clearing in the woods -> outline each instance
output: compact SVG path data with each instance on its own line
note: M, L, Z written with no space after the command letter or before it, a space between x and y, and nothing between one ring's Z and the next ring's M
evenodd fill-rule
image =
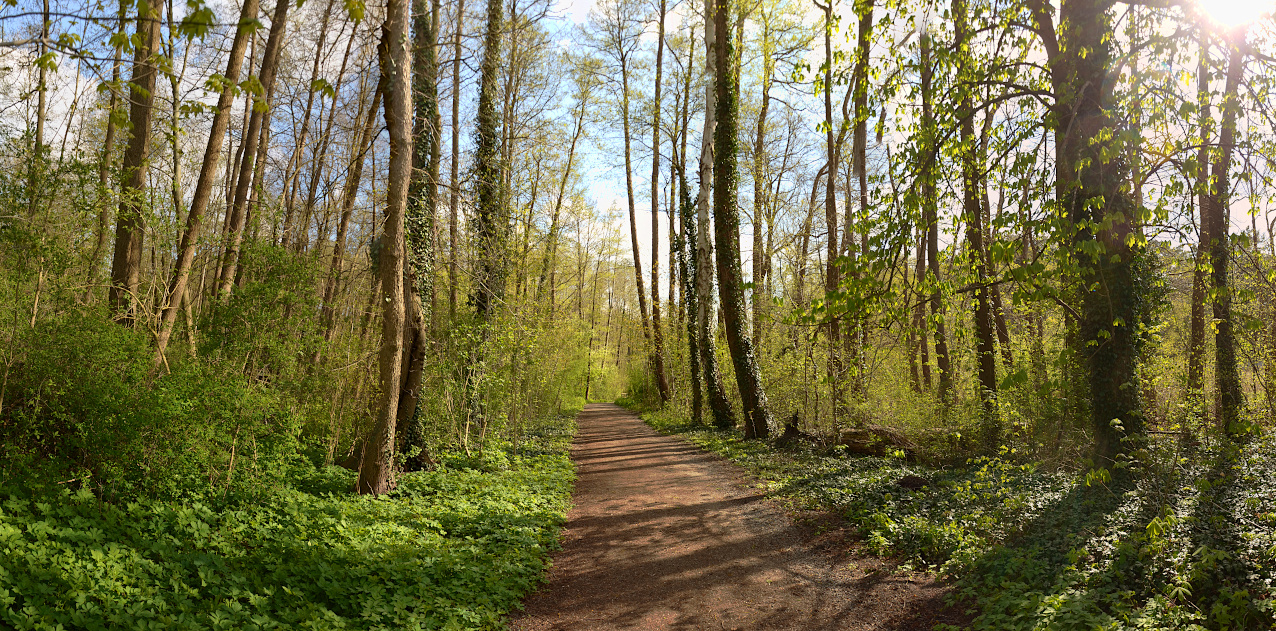
M580 413L572 457L578 467L578 481L561 552L556 555L548 584L526 600L525 610L511 622L511 630L694 629L781 629L928 630L960 613L944 605L945 588L925 576L896 572L876 558L848 555L842 537L797 525L744 476L741 470L676 438L658 434L629 411L611 404L590 404Z

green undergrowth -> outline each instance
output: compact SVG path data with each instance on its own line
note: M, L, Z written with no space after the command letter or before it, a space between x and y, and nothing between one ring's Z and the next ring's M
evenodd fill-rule
M1036 465L993 458L973 459L961 467L931 468L898 458L847 457L835 451L804 444L782 448L767 442L743 440L739 433L696 427L670 411L648 411L641 416L651 425L744 466L774 494L799 508L832 511L842 516L869 551L895 558L906 567L925 568L950 581L955 597L977 614L970 628L983 630L1272 629L1276 604L1276 440L1258 439L1241 451L1218 445L1182 445L1174 438L1138 450L1135 461L1114 476L1109 471L1049 472ZM913 491L899 484L908 475L925 479L924 487Z
M541 581L568 507L574 470L566 452L574 428L570 419L558 419L519 441L519 446L491 447L483 454L442 454L438 470L403 474L394 493L374 498L351 494L355 474L340 468L296 467L277 491L264 500L214 507L201 503L169 501L103 502L89 490L0 488L0 629L497 629L521 597Z

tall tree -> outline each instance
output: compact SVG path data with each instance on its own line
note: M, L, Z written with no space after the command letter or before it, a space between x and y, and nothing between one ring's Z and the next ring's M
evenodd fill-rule
M975 117L973 92L976 81L970 50L970 30L967 0L952 0L952 13L954 28L954 49L957 53L958 86L960 101L957 111L960 142L959 149L962 168L963 200L963 218L966 224L967 257L974 276L974 322L978 371L979 394L982 405L982 417L981 428L985 449L994 451L1000 438L997 405L997 387L994 325L987 283L988 273L985 265L982 196L983 171L974 126Z
M665 370L664 347L660 309L659 274L660 225L659 218L661 139L661 98L665 36L666 0L660 0L658 8L658 25L655 64L655 77L653 101L651 200L652 226L651 290L652 339L653 343L652 360L661 399L666 402L671 398L671 389ZM673 232L672 221L669 228Z
M384 89L385 119L390 139L390 153L386 213L379 258L383 311L379 365L381 397L376 425L364 445L356 488L360 494L381 494L392 490L397 422L400 396L405 308L405 218L413 160L412 111L411 41L409 37L410 3L406 0L389 0L379 53Z
M137 316L145 227L145 193L149 163L154 99L158 72L157 47L160 41L160 26L163 20L163 2L139 0L138 7L132 78L130 82L130 139L122 162L122 181L116 229L115 247L111 275L111 286L108 299L117 320L131 325Z
M1226 36L1229 57L1222 106L1223 117L1220 124L1219 150L1211 169L1209 193L1202 208L1202 217L1209 217L1209 255L1213 296L1212 308L1215 333L1215 378L1219 401L1217 422L1220 428L1234 438L1246 433L1241 424L1241 412L1244 405L1237 359L1232 303L1234 298L1229 269L1231 264L1230 223L1231 192L1230 187L1230 168L1236 140L1238 112L1240 108L1239 88L1244 72L1244 51L1246 36L1244 27L1237 27Z
M503 169L500 163L498 130L501 123L496 108L496 101L499 77L497 73L501 58L501 35L503 27L502 0L488 0L485 32L481 65L475 153L476 205L475 233L477 257L473 303L481 323L490 323L498 303L503 298L506 275L505 253L508 224L507 210L504 206L501 187Z
M1144 424L1138 384L1138 328L1142 290L1135 276L1136 258L1144 256L1133 232L1134 208L1128 188L1128 166L1109 102L1113 31L1106 0L1063 0L1060 5L1058 31L1053 22L1051 7L1042 0L1031 0L1030 5L1035 29L1045 48L1055 100L1051 120L1055 137L1057 197L1073 231L1071 249L1075 256L1081 309L1075 339L1077 355L1084 360L1096 454L1102 459L1110 461L1129 447L1124 438L1143 434Z
M695 281L698 344L704 381L715 426L719 428L733 428L737 423L722 383L717 362L715 327L717 318L713 283L714 265L710 223L710 196L714 182L717 111L716 107L718 74L717 69L717 30L713 16L716 10L716 0L704 0L705 13L706 79L705 114L699 161L700 188L697 194L697 218L695 234L695 264L693 270Z
M462 40L465 0L458 0L454 22L452 67L451 124L450 182L449 201L449 259L448 263L449 291L448 301L450 318L455 319L456 315L457 291L459 276L459 229L458 224L460 183L459 178L460 144L460 96L461 86L460 75L462 59Z
M111 79L111 87L108 102L106 126L101 157L98 167L98 221L95 245L90 260L89 272L83 299L87 303L98 280L98 275L108 239L112 187L109 182L111 168L114 162L114 144L118 125L119 91L123 48L119 43L115 43ZM118 15L118 27L121 32L125 30L127 19L127 0L121 0Z
M938 233L937 164L940 154L939 141L933 109L934 89L933 85L934 63L932 59L931 36L928 27L924 27L920 39L921 54L920 85L922 104L921 134L924 142L921 184L923 218L926 228L926 249L927 279L931 286L929 297L930 317L934 323L934 344L941 401L951 402L953 383L952 369L947 340L947 331L944 316L939 260Z
M748 335L740 252L739 233L737 150L738 146L739 80L738 68L731 61L735 55L733 34L727 25L732 5L731 0L716 0L716 9L713 17L718 41L715 50L716 74L715 78L717 121L714 136L714 226L719 292L723 310L725 331L734 366L743 409L745 437L765 439L768 435L771 417L751 339Z

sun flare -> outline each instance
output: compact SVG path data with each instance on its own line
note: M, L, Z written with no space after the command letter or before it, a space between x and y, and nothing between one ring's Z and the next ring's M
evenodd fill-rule
M1246 25L1264 18L1271 17L1276 9L1276 0L1198 0L1200 9L1211 19L1220 25L1228 28Z

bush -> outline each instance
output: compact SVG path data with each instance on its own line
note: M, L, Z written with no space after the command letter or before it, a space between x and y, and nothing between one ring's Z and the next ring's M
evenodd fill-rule
M98 314L74 313L44 320L18 340L25 352L20 366L11 373L6 406L0 413L0 435L3 439L0 483L22 479L29 483L41 480L88 487L105 499L200 497L208 500L258 494L271 487L296 455L297 422L278 394L234 372L201 362L178 362L170 374L153 377L153 354L145 334L121 326Z

